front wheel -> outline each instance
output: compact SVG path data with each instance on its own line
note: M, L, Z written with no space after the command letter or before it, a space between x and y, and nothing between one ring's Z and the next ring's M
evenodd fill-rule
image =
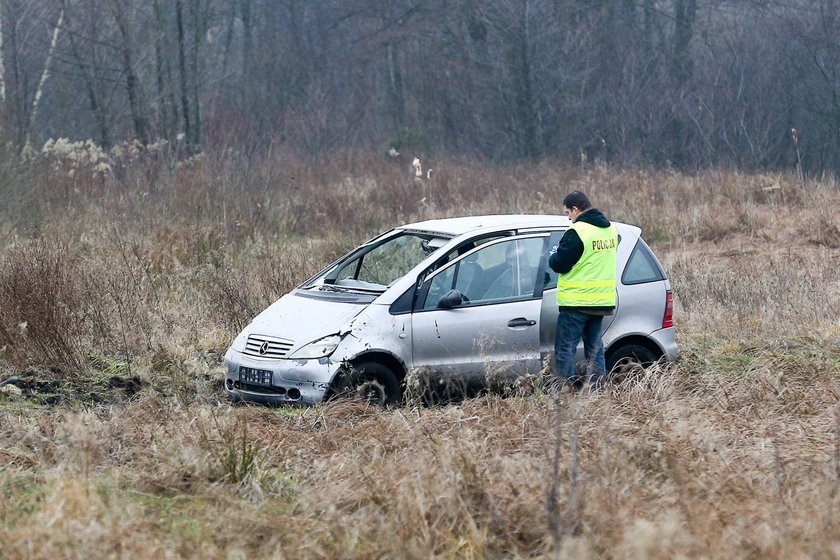
M638 344L628 344L617 348L609 353L606 362L606 370L611 379L616 381L620 381L627 377L629 373L640 368L645 368L655 362L659 358L648 348Z
M336 396L345 396L354 397L370 404L381 405L393 404L401 401L402 393L400 384L395 374L387 367L377 362L363 362L351 368L351 372L336 383L332 393Z

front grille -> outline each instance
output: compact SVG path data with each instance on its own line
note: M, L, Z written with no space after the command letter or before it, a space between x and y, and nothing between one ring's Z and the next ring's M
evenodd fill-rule
M245 349L243 353L248 356L261 359L279 359L285 356L294 344L293 341L271 337L260 335L249 335Z

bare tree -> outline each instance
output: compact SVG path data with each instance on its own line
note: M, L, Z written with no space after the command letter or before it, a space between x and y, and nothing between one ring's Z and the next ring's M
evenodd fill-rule
M165 8L160 0L154 0L152 5L153 13L153 20L154 72L156 91L157 121L158 137L171 141L175 139L180 128L178 121L178 113L177 104L172 86L173 82L172 60L169 35L165 15Z
M146 113L142 98L142 89L135 68L134 53L134 42L130 27L129 8L126 0L111 0L111 13L122 40L119 46L122 68L134 131L134 136L144 144L148 143L149 138Z
M3 53L4 49L3 32L3 12L5 8L5 3L0 0L0 105L5 104L6 98L5 71L5 58Z
M32 101L31 109L28 116L28 123L26 130L24 144L29 146L31 138L31 130L34 122L35 122L46 82L50 74L50 68L58 41L59 35L63 25L65 13L65 9L63 5L60 10L58 18L53 28L52 34L42 71Z
M97 43L97 15L95 9L91 10L91 6L87 6L81 19L90 25L91 36L89 38L86 32L79 29L73 29L74 19L69 15L65 15L68 39L70 47L70 54L82 78L90 109L97 123L99 144L107 148L111 146L112 142L110 129L105 105L102 100L101 81L98 70L98 58L95 52L87 55L82 52L82 43L87 43L95 47ZM64 0L65 14L70 14L69 0Z

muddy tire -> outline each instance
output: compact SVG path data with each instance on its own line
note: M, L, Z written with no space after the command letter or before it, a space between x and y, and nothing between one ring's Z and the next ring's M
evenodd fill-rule
M628 344L611 351L607 357L606 364L606 368L609 379L617 382L626 378L628 374L635 370L647 367L653 363L659 358L648 348L644 346L636 344Z
M387 367L377 362L362 362L352 368L348 374L342 375L340 379L335 382L331 392L333 397L355 398L371 404L380 405L396 404L402 399L402 392L400 384L395 374Z

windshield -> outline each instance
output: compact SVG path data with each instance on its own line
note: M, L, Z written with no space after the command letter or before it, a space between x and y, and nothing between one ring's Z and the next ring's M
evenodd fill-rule
M375 240L351 252L302 287L306 289L317 288L321 290L382 292L431 254L447 243L450 239L427 233L400 231L390 236Z

